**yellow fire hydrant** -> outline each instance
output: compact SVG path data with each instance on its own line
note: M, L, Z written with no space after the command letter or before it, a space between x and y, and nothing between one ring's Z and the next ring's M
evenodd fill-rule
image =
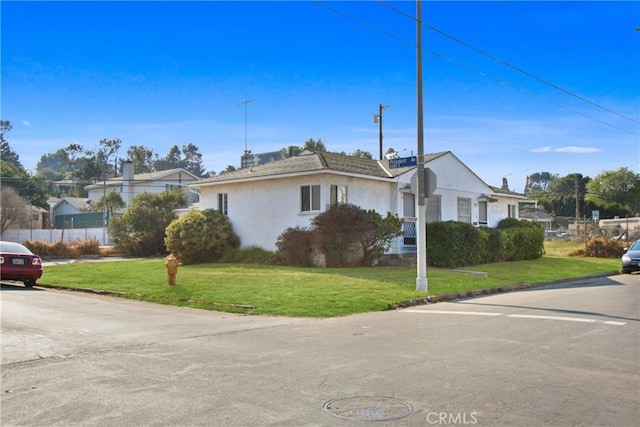
M182 265L173 254L171 254L165 258L165 265L167 269L168 283L170 286L174 286L176 283L176 279L178 267Z

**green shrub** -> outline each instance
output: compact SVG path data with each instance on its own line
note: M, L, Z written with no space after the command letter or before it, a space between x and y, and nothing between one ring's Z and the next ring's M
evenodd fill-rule
M365 210L356 205L348 204L334 204L329 209L313 218L311 222L315 238L316 248L325 256L325 266L330 267L350 267L374 264L384 253L388 248L393 238L401 234L402 220L389 212L385 218L373 210Z
M442 221L427 224L427 259L429 264L437 267L450 268L479 264L482 260L482 247L483 238L481 232L477 228L470 224L456 221ZM488 237L485 244L488 245Z
M277 251L277 256L282 260L283 264L291 266L308 267L312 265L313 240L313 232L307 228L299 227L289 227L279 236L276 243Z
M501 229L493 228L479 228L481 238L480 245L480 264L500 262L504 260L504 249Z
M226 216L215 210L208 209L206 210L193 210L174 221L166 228L166 236L164 240L167 250L172 253L184 264L189 264L219 261L223 256L226 250L230 248L237 248L240 243L239 239L233 231L231 223Z
M166 254L167 249L164 242L166 228L175 218L174 209L181 207L187 202L187 197L184 191L178 189L161 192L157 194L146 192L137 195L121 215L113 217L109 226L109 234L113 243L127 255L138 256L149 256Z
M504 257L505 261L530 260L540 258L544 252L544 233L541 227L528 227L523 227L502 229L502 237L504 248Z

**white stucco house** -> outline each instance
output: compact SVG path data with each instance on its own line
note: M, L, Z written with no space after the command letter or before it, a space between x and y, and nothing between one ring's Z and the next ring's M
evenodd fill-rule
M184 189L187 193L189 199L189 203L197 202L198 198L197 193L188 190L188 184L198 180L198 176L182 168L173 169L146 173L134 174L133 164L130 160L123 163L123 175L119 177L110 178L105 181L99 181L84 188L88 191L88 199L92 201L96 201L102 198L106 192L116 191L120 194L124 202L129 205L135 196L144 192L155 193L160 193L166 190L180 188Z
M389 251L393 254L416 253L416 196L411 187L412 178L416 173L416 167L390 168L389 160L374 160L357 158L335 153L305 151L296 156L192 182L188 186L198 188L200 193L199 209L215 209L228 216L243 247L258 246L268 250L275 250L278 236L288 227L309 227L311 219L334 203L351 203L366 209L372 209L384 216L388 211L404 219L404 235L394 241ZM453 220L489 227L496 226L501 219L518 216L518 202L526 197L503 188L489 186L450 151L425 155L425 165L437 175L437 187L432 196L426 199L427 222Z

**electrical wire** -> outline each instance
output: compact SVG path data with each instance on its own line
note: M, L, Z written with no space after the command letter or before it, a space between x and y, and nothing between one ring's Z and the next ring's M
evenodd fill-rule
M527 71L475 46L452 35L430 24L422 22L422 24L432 31L437 33L482 55L487 57L495 62L499 63L543 84L572 97L589 104L601 110L615 115L640 125L640 121L594 102L565 88ZM313 0L313 3L354 21L364 26L413 46L415 45L394 34L376 27L363 20L352 16L336 8L323 4L319 1ZM403 11L381 0L378 0L377 3L415 22L417 19ZM562 106L560 107L567 109L583 116L594 120L616 129L622 130L628 133L637 134L637 132L631 132L586 115L570 108ZM427 52L441 58L445 58L443 56L432 51ZM557 107L561 105L554 103Z

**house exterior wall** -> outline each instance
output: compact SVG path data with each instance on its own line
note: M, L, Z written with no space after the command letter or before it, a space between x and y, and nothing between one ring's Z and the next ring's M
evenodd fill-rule
M53 213L54 216L59 215L65 215L76 214L80 212L80 211L77 207L72 205L72 204L65 200L63 200L55 209Z
M227 193L227 214L243 247L256 245L268 250L275 250L278 236L289 227L309 227L312 219L319 213L325 211L330 204L330 185L343 185L347 187L347 202L357 205L365 209L374 209L382 215L387 215L392 197L397 197L397 193L394 189L395 184L391 182L382 182L353 177L324 173L300 176L239 183L222 183L201 188L200 209L218 209L218 194ZM301 212L301 186L320 185L320 211Z
M197 196L187 190L186 185L194 181L190 175L182 172L177 172L160 177L154 180L142 181L144 174L136 176L135 181L132 182L124 179L116 184L107 180L106 192L115 191L119 193L125 203L130 204L133 199L138 195L144 192L154 193L155 194L163 192L172 186L183 186L188 196L191 203L197 201ZM98 182L94 187L88 189L88 199L96 201L102 198L105 190Z
M411 200L410 194L416 195L416 170L412 169L392 179L379 178L329 171L286 174L269 177L257 177L250 181L243 177L241 181L218 181L200 187L200 209L218 209L218 194L227 194L227 214L243 247L256 245L268 250L275 250L278 236L288 227L309 227L312 219L330 205L330 186L335 185L347 186L347 202L368 210L372 209L384 216L389 212L404 219L410 230L416 210L405 209L405 199ZM480 198L487 201L487 226L494 227L510 214L508 206L513 205L516 217L518 197L499 195L453 155L444 155L431 160L427 165L437 176L437 187L434 194L440 197L440 221L458 221L458 198L469 199L471 211L467 222L477 226L480 219ZM301 186L319 185L321 189L319 211L301 212ZM415 253L416 245L402 236L393 240L389 249L391 254Z

